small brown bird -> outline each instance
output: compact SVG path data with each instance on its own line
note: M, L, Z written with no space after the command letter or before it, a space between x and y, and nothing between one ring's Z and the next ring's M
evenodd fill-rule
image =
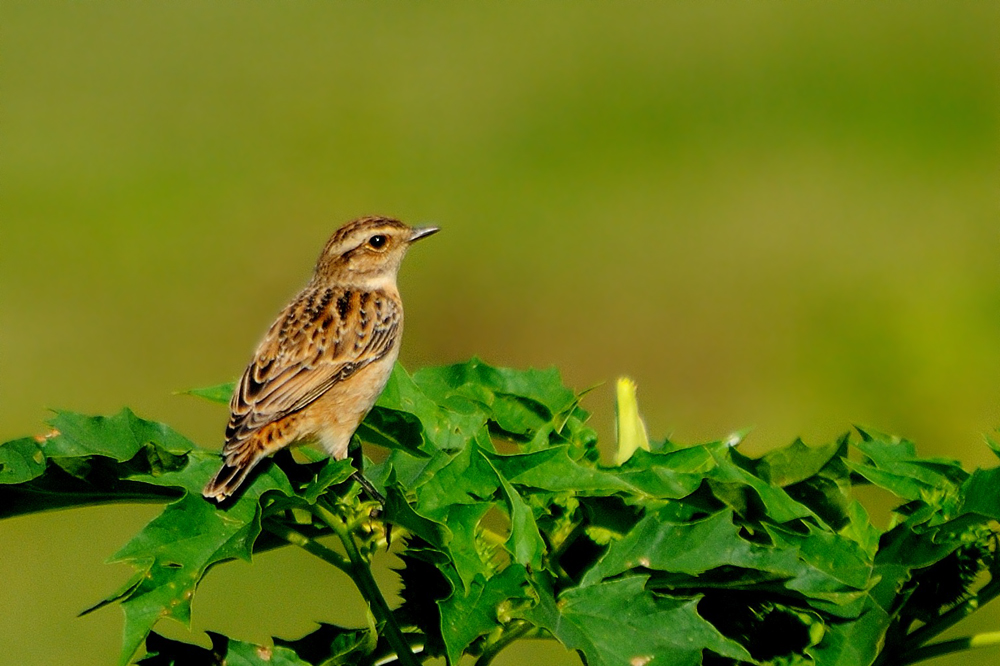
M278 316L254 354L230 401L230 415L223 452L224 465L203 490L204 497L221 501L233 494L260 460L280 449L303 440L317 439L333 459L345 459L352 436L383 390L398 356L403 326L403 307L395 280L402 260L411 243L439 231L436 227L412 228L396 220L382 217L364 217L347 224L335 232L325 246L309 284Z

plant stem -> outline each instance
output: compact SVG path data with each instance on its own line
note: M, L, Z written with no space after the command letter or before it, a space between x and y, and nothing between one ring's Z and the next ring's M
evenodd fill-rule
M425 645L422 635L417 641L410 639L411 649L417 653L421 653L418 659L422 661L428 658L428 654L424 653ZM392 653L377 659L373 661L374 666L386 666L400 661L399 655L395 653Z
M918 662L943 655L975 648L995 646L1000 646L1000 631L979 634L932 644L921 647L904 654L898 663L901 666Z
M369 604L373 615L383 626L387 640L399 657L399 662L407 666L419 666L420 662L413 653L408 642L403 634L371 573L370 567L360 553L352 535L343 519L328 507L324 502L320 501L312 507L314 514L330 527L341 540L350 561L350 574L362 595Z
M912 633L904 640L904 654L912 653L918 650L920 646L960 621L1000 595L1000 577L993 580L981 589L975 596L956 606L929 623Z
M267 519L262 526L269 532L293 545L297 546L333 565L348 575L354 575L350 562L338 553L293 529L273 519Z

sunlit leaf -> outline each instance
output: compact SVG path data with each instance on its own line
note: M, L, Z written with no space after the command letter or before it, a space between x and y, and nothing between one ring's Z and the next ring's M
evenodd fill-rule
M472 580L469 590L464 594L457 592L440 604L442 633L450 663L457 664L462 652L477 638L497 629L501 622L498 616L499 607L505 603L526 599L527 571L519 565L513 565L487 580L480 574Z
M558 602L543 594L540 604L525 616L547 629L568 648L580 650L586 657L589 666L617 666L623 664L668 664L672 666L699 666L702 662L702 652L707 650L721 656L742 661L751 661L751 656L742 646L719 633L717 629L698 614L698 599L682 600L656 596L645 590L646 576L628 576L617 580L571 589L560 595Z

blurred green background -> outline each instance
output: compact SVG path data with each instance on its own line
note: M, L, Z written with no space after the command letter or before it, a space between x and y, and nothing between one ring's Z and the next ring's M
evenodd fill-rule
M303 284L328 234L355 215L379 213L442 226L444 232L412 251L400 278L409 316L402 360L410 368L479 356L497 365L559 367L569 385L582 389L604 381L584 402L606 444L613 438L613 378L632 375L652 435L694 442L752 425L751 452L792 440L823 443L858 422L915 439L922 453L958 457L971 466L993 464L980 435L1000 424L1000 48L1000 4L985 2L522 2L488 3L166 2L96 3L5 0L0 15L0 441L42 431L47 407L109 413L127 404L209 446L221 445L224 411L171 392L235 378L278 308ZM0 522L0 663L106 665L116 660L122 616L112 608L78 620L74 615L123 583L130 571L101 563L160 509L146 506L78 510ZM160 625L168 634L206 642L201 630L216 629L249 640L302 635L318 620L362 623L361 604L343 576L291 550L211 572L194 605L194 635L178 625ZM553 644L528 644L497 660L501 663L579 663ZM993 608L958 631L997 629L1000 614ZM994 664L997 652L983 652L939 663Z

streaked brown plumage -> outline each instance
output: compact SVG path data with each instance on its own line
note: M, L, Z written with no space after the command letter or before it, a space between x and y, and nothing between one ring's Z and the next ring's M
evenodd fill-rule
M306 439L317 439L334 459L345 459L352 435L383 389L398 355L403 325L403 309L396 283L398 268L410 244L437 231L436 227L413 228L390 218L368 217L353 221L335 232L324 248L308 286L278 315L237 385L230 403L230 415L223 452L224 465L203 490L205 497L221 501L233 494L260 460L286 446Z

